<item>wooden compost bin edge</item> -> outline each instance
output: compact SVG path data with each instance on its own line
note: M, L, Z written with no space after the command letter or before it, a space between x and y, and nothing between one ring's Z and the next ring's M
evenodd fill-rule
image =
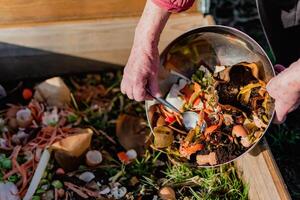
M249 200L290 200L291 198L286 185L283 179L267 142L264 137L262 140L253 150L236 161L235 160L235 164L238 170L239 174L242 178L245 184L248 184L249 188Z

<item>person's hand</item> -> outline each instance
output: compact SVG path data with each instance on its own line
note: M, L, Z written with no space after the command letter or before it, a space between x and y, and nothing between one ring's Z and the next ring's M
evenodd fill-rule
M158 43L160 35L169 17L170 13L154 4L151 0L148 0L145 7L143 14L139 22L135 31L135 36L132 49L127 63L124 70L123 78L121 84L121 89L122 93L127 95L131 99L138 101L142 101L151 96L147 95L146 88L150 90L152 96L159 96L159 91L157 77L157 73L159 65L159 60Z
M276 114L275 116L274 123L279 123L279 124L284 122L288 113L294 110L299 106L300 100L300 78L299 80L300 72L300 59L293 63L289 68L285 69L281 66L275 66L276 71L281 71L277 76L271 79L267 85L267 90L271 97L275 99L275 110Z
M145 100L148 96L146 92L146 86L150 90L152 95L159 96L159 91L157 78L157 74L159 63L159 55L157 46L152 47L148 47L138 42L133 45L129 59L124 70L124 73L121 85L121 89L122 93L127 94L128 97L137 101L141 101Z

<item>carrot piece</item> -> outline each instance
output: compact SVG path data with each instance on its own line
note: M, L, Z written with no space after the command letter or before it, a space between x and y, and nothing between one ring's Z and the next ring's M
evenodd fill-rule
M221 115L219 115L219 123L215 125L213 125L209 127L207 127L204 133L205 136L207 136L207 135L212 133L218 129L220 126L221 128L221 126L223 122L223 116Z
M204 134L207 135L212 133L218 129L220 127L217 125L213 125L208 127L205 129L205 130Z
M126 153L127 152L121 151L123 152L119 152L117 155L120 161L126 164L129 163L129 159Z
M184 88L179 91L183 94L184 94L184 97L186 101L188 101L192 95L194 91L189 84L186 84Z
M204 149L204 145L202 144L197 144L189 145L188 143L184 143L186 144L181 145L179 150L181 155L188 158L193 154L196 153L196 152L201 150Z
M197 83L194 83L194 92L201 92L201 85Z
M204 120L205 115L204 111L201 110L199 113L198 118L198 122L196 123L200 126L201 126Z
M198 106L201 100L199 96L195 101L194 100L193 106Z

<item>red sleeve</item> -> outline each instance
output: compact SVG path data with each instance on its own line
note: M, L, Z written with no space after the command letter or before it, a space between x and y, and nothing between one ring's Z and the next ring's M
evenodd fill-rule
M180 12L189 9L193 4L195 0L152 0L155 4L162 8L168 10L166 11L175 12Z

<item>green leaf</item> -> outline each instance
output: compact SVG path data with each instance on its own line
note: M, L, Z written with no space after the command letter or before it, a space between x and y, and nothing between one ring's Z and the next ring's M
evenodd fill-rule
M70 123L75 123L77 121L78 117L78 116L74 114L71 114L67 116L67 121Z
M63 184L58 180L54 180L51 185L55 188L59 189L63 187Z
M38 196L32 196L32 200L40 200L40 197Z
M35 193L37 194L41 194L45 192L45 190L40 188L41 189L37 189Z
M10 159L6 158L2 159L4 160L1 160L1 164L2 168L9 170L12 168L12 163Z
M10 177L9 175L8 181L11 182L16 183L19 179L20 178L16 175L11 175Z

